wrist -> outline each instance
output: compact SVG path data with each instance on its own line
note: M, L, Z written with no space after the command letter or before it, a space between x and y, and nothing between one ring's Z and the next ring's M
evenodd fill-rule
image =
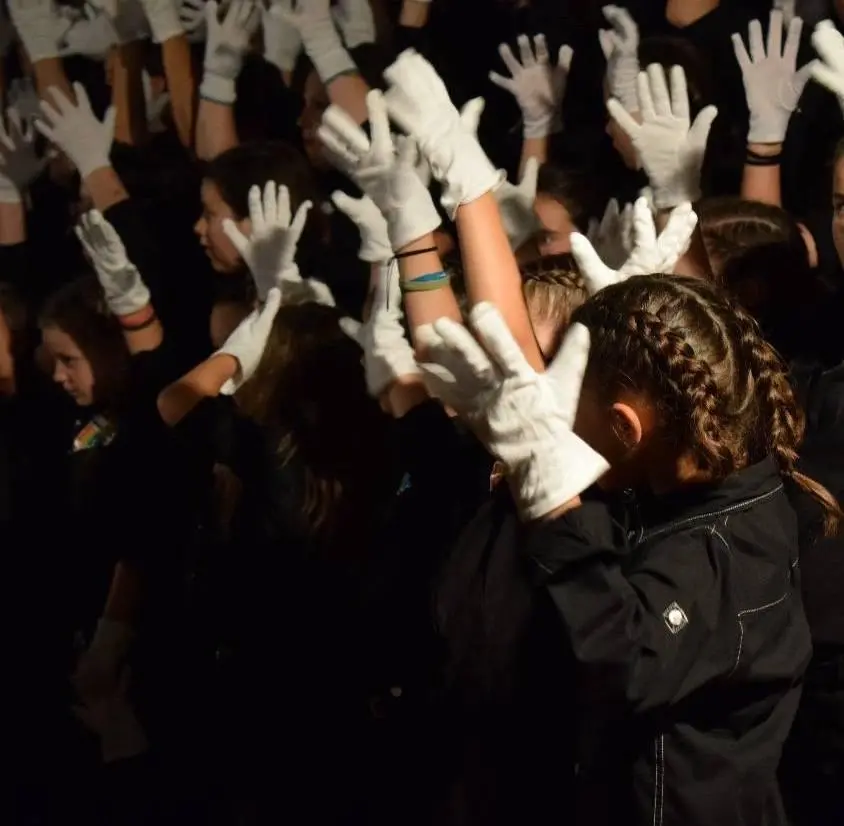
M761 143L748 141L747 146L748 152L762 157L770 157L780 155L783 150L783 145L781 142L771 143Z
M202 82L199 89L200 97L205 100L222 105L232 106L235 102L237 97L236 90L236 80L216 74L211 70L207 68L204 71Z

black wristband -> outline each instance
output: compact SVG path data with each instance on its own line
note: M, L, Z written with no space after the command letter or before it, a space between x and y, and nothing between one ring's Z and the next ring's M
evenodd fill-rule
M131 325L125 324L121 319L121 329L126 332L137 332L149 327L157 321L157 316L154 311L147 319L139 323Z
M394 260L399 260L415 256L434 252L438 252L438 248L435 246L430 247L417 250L401 252L394 255Z

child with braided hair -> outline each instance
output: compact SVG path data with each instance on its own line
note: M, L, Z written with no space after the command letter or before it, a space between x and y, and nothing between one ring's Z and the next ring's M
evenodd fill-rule
M826 513L826 531L833 532L842 513L830 493L795 468L804 425L783 365L754 322L717 287L700 280L660 276L638 276L600 291L574 313L573 320L589 329L591 345L573 431L608 461L611 469L598 481L603 490L624 490L626 533L620 532L605 502L587 495L565 502L529 527L526 551L555 603L578 664L582 736L578 775L578 822L708 826L772 826L786 823L776 778L782 746L794 718L812 645L798 587L798 527L786 491L793 484L814 496Z

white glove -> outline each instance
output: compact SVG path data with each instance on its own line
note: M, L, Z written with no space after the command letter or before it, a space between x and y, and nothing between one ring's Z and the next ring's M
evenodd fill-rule
M31 61L35 62L60 56L60 44L70 24L58 13L55 0L8 0L8 11L22 43Z
M642 122L637 122L615 98L608 99L607 106L610 114L631 139L638 153L654 192L654 203L658 210L669 209L685 201L693 201L700 197L700 173L710 129L717 114L716 106L707 106L698 115L693 124L690 124L688 95L684 70L679 66L672 67L670 73L671 95L669 95L664 69L659 64L654 64L638 76L639 110Z
M516 99L522 113L524 139L544 138L561 128L561 108L573 54L571 47L565 45L560 48L556 66L551 66L545 36L541 34L535 36L533 49L528 35L519 35L517 39L521 61L516 60L508 44L501 44L498 51L511 74L510 79L491 71L488 78L498 86L510 92Z
M14 78L10 83L8 90L8 98L9 106L17 111L25 122L34 125L35 121L41 117L40 99L34 87L31 78Z
M264 46L264 56L266 60L274 65L282 72L289 72L293 70L302 48L302 42L301 37L296 27L290 23L288 16L292 11L292 0L274 0L269 7L261 6Z
M844 112L844 38L831 21L825 20L817 24L812 36L812 43L821 59L810 62L810 69L813 79L837 96L839 104Z
M374 43L376 39L376 29L372 9L368 0L340 0L337 6L332 8L332 16L337 27L340 31L347 48L353 49L361 45Z
M8 131L0 124L0 203L20 203L23 194L44 170L49 160L49 156L39 157L35 147L36 134L32 126L25 123L15 108L11 106L7 111Z
M179 17L181 25L190 43L199 43L205 41L207 30L205 13L205 0L180 0Z
M97 274L110 310L115 316L125 316L138 312L150 303L150 293L137 269L129 260L124 246L117 232L98 210L92 210L82 216L75 232Z
M110 152L114 136L116 111L113 105L109 107L102 122L98 121L92 110L86 91L81 83L73 83L73 89L77 102L75 106L57 87L51 87L47 90L56 106L51 105L47 100L42 100L40 104L44 119L36 121L35 126L42 134L65 154L76 167L83 180L96 170L111 166Z
M639 36L638 27L628 11L622 7L610 5L603 8L603 15L613 28L599 31L599 39L602 51L607 63L607 78L610 96L618 99L626 110L631 113L638 111L637 79L640 69L638 56Z
M392 247L390 241L387 223L383 215L371 198L367 196L357 199L351 197L341 191L335 191L331 196L332 201L338 210L344 213L357 227L360 233L361 243L358 253L359 260L371 263L381 263L388 262L392 257Z
M590 220L586 236L601 258L611 269L620 268L628 258L633 248L633 204L629 203L620 211L617 199L610 199L600 222L594 219Z
M608 286L621 282L632 276L672 272L677 262L688 249L697 223L697 216L688 202L679 206L672 211L665 227L658 237L652 213L646 199L640 197L633 207L633 249L626 262L617 270L612 269L603 262L587 238L577 233L571 234L571 250L583 277L588 294L592 295Z
M609 468L607 462L572 432L582 383L588 360L590 338L588 329L579 323L571 326L556 358L545 373L538 373L529 365L498 310L486 301L473 307L468 318L478 338L477 342L466 328L447 318L417 329L418 344L425 347L431 363L420 364L430 392L456 411L506 467L523 518L536 520L573 499L600 478Z
M253 376L259 365L276 316L281 305L281 291L275 287L269 290L265 303L247 316L229 337L221 348L215 354L227 354L236 359L240 368L237 377L226 382L220 391L225 395L231 395Z
M164 114L171 101L169 93L161 91L156 94L153 89L151 77L147 71L142 70L142 79L148 129L153 134L159 134L167 131L167 127L163 120Z
M502 222L512 250L515 251L542 230L542 226L536 214L534 207L539 167L539 161L532 157L526 161L522 178L517 187L506 180L494 191L494 196L498 204Z
M223 230L245 262L253 276L259 300L263 302L272 288L281 288L285 281L301 281L295 258L298 243L304 229L312 204L309 200L301 204L292 220L289 192L286 186L276 186L275 182L270 181L265 184L263 195L259 186L251 186L248 198L252 232L248 240L231 219L223 220Z
M150 25L140 0L120 0L116 2L112 0L98 0L93 5L100 10L100 16L106 18L111 25L116 43L128 43L146 40L150 37Z
M733 34L732 39L737 60L741 69L750 116L747 143L782 143L785 138L790 118L796 108L811 72L811 63L797 71L796 64L803 23L800 18L794 18L788 26L788 33L784 49L782 49L782 12L772 11L770 17L767 52L764 45L761 24L757 19L750 22L748 35L750 47L750 56L739 34Z
M784 23L787 27L796 16L796 0L773 0L773 8L781 13L783 18Z
M322 82L326 85L340 75L357 72L357 68L343 44L334 22L331 11L330 0L300 0L295 11L289 11L277 6L273 8L272 13L281 15L298 30L305 50Z
M421 152L427 159L433 175L443 184L441 203L453 220L459 205L471 202L496 189L503 180L502 174L492 165L480 145L475 134L469 129L449 97L446 87L429 62L412 50L407 50L383 73L390 86L385 96L389 113L398 125L415 140Z
M87 698L112 694L118 689L119 677L134 636L133 630L126 624L103 617L99 620L90 644L80 657L71 680L77 693Z
M108 18L103 14L97 14L92 17L83 16L73 22L63 38L61 45L61 56L80 55L99 60L104 60L109 50L115 43L115 32Z
M419 375L421 371L417 365L413 349L407 339L402 326L401 295L398 268L385 264L380 269L370 315L367 321L360 329L356 337L364 352L364 363L367 386L371 396L377 398L396 381L405 377Z
M254 0L233 0L221 23L218 14L218 3L214 0L208 0L205 8L206 14L207 39L205 52L203 80L199 90L202 98L222 104L231 105L236 101L236 81L249 48L251 39L260 25L260 13Z
M174 0L140 0L142 6L151 29L154 41L158 43L163 43L172 38L182 35L184 31L180 19L178 3Z
M371 138L339 107L331 104L325 112L317 134L332 156L341 159L346 171L363 192L370 197L386 219L392 249L397 250L430 233L440 225L441 221L427 189L416 173L416 147L411 141L403 144L404 157L394 151L384 95L378 90L371 90L366 97Z

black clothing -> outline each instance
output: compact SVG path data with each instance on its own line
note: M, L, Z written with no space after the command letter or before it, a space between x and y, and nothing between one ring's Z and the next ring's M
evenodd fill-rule
M579 667L578 822L718 826L786 823L775 776L782 745L792 724L811 647L798 584L797 524L773 460L767 460L736 473L718 485L681 490L639 505L640 522L629 549L617 546L606 505L588 502L559 518L533 526L525 548L556 604Z

